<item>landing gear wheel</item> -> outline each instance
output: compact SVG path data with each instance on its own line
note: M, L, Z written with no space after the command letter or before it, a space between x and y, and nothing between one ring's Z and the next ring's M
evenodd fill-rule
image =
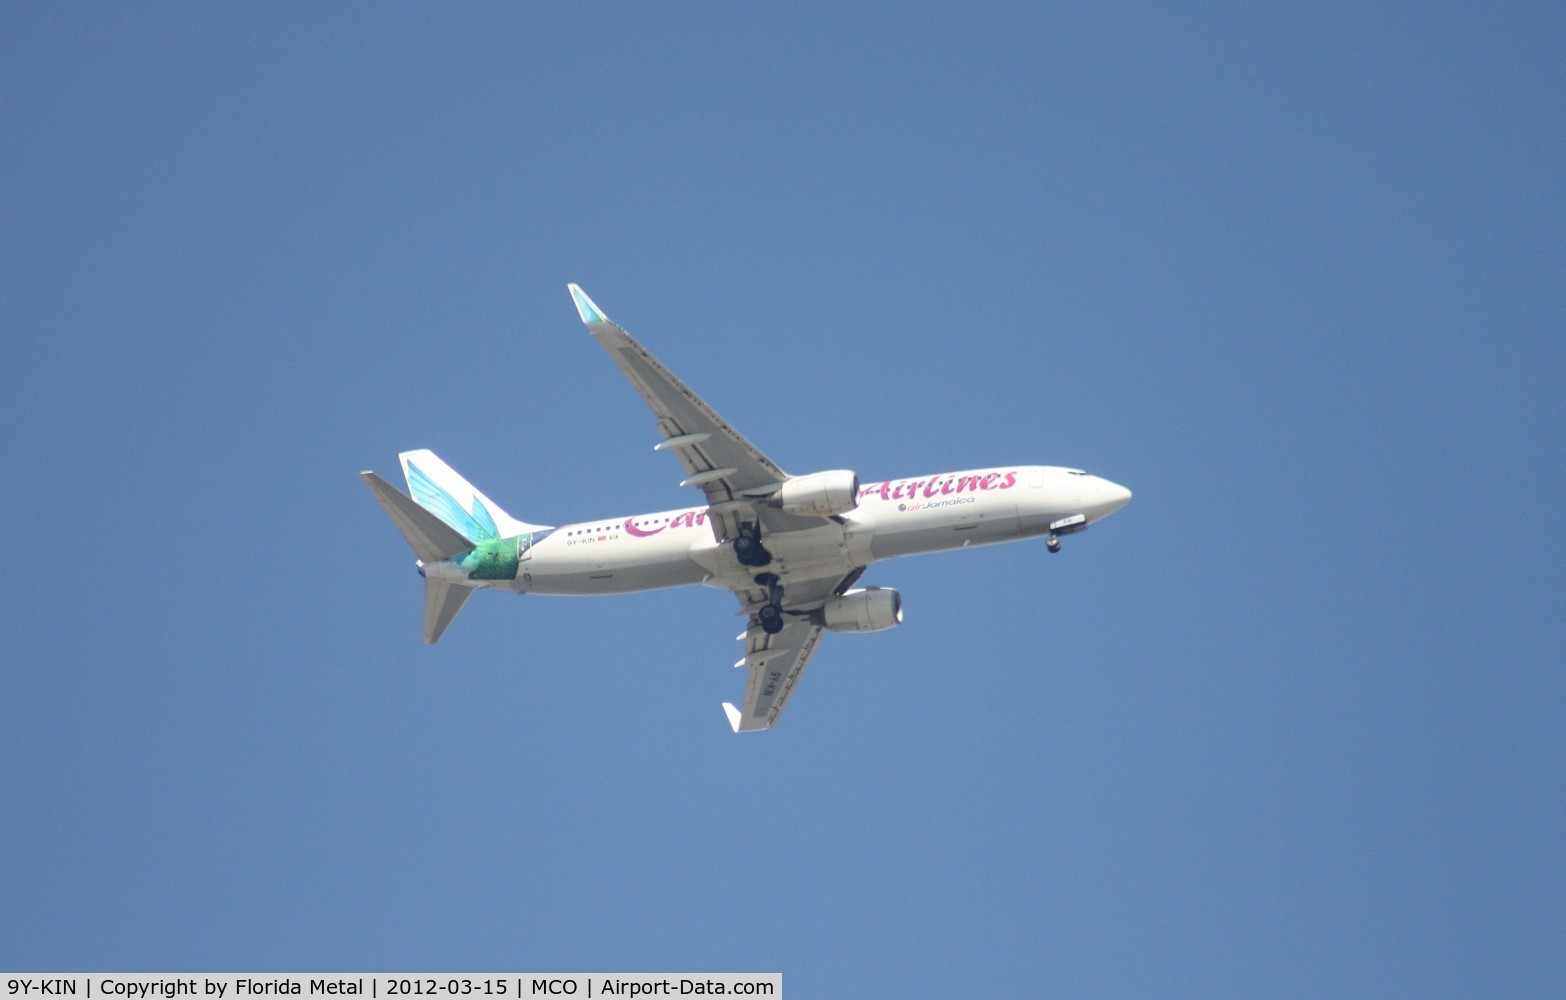
M1047 550L1052 553L1056 553L1060 551L1061 547L1061 541L1059 537L1055 535L1050 535L1046 541Z
M731 544L737 558L741 565L752 567L762 567L773 561L771 555L760 542L759 534L753 531L744 531L736 535Z
M757 613L758 620L764 632L770 635L779 633L784 627L783 611L777 604L768 604L761 607Z

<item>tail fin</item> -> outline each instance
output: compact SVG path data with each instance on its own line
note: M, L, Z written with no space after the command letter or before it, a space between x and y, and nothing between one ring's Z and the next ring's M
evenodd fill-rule
M503 538L538 530L544 527L515 520L431 451L421 449L401 453L399 456L412 498L421 506L472 543Z

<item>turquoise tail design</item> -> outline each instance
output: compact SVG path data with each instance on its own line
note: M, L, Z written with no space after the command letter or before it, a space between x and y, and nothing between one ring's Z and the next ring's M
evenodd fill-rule
M498 540L500 533L494 518L482 501L475 497L472 512L465 511L454 497L431 479L410 461L407 466L407 476L411 492L415 500L469 540L476 543Z

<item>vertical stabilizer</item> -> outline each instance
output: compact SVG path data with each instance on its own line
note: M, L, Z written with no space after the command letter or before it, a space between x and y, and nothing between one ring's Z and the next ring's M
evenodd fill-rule
M475 488L434 453L425 449L404 452L399 455L411 496L420 505L470 541L475 543L523 534L544 527L519 521L509 515L490 499Z
M468 598L474 591L467 587L433 579L425 579L424 640L425 644L433 644L438 641L455 618Z

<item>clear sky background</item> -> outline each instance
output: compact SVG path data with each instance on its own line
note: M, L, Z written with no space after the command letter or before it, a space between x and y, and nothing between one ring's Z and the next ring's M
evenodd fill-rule
M3 648L0 688L0 963L10 970L782 970L789 996L1559 996L1566 991L1566 644L1561 452L1566 378L1566 14L1560 4L927 6L757 5L10 5L0 14ZM588 601L478 594L437 648L420 645L420 583L405 545L354 474L396 474L399 449L432 447L516 516L549 524L693 504L643 405L576 320L566 282L574 280L785 469L855 468L866 480L1012 462L1080 466L1133 488L1133 504L1053 557L1038 542L878 564L865 581L903 591L907 624L883 635L829 637L777 731L736 738L718 704L742 693L732 599L703 588Z

